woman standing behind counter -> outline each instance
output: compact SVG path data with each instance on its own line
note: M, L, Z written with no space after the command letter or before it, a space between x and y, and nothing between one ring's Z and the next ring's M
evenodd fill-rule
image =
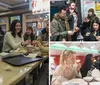
M1 51L8 52L11 50L16 50L18 48L23 47L29 44L30 42L30 40L28 40L24 41L22 34L22 32L21 25L19 20L14 20L11 25L9 32L6 33L4 37L3 50Z

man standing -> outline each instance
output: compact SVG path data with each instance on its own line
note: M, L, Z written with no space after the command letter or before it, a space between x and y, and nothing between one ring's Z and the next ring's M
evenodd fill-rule
M68 35L73 35L73 32L68 30L70 29L69 28L66 18L67 20L66 15L66 9L64 7L60 7L58 11L59 12L55 14L53 19L51 23L51 31L50 29L51 33L51 40L54 41L59 41L66 40L64 41L68 40Z
M77 14L75 10L76 8L76 4L73 2L69 4L69 7L66 12L67 18L68 16L69 29L74 31L74 33L71 37L72 41L77 41L78 31L79 31L78 24L78 18Z

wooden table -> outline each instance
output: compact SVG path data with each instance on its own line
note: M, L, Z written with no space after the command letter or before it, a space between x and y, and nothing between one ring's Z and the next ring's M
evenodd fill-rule
M39 65L41 64L39 63L43 63L48 57L47 56L43 56L46 57L41 61L36 62L22 66L18 67L15 67L6 63L2 61L0 61L0 85L14 85L18 83L18 82L24 78L29 74L31 74L29 73ZM12 71L5 71L4 68L8 66L8 65L12 67Z

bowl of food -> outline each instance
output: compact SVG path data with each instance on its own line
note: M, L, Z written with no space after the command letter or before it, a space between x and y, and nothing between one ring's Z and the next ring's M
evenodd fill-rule
M32 53L33 49L33 46L32 45L28 45L27 47L27 51L28 53Z
M88 82L92 81L93 79L93 77L84 77L83 79Z

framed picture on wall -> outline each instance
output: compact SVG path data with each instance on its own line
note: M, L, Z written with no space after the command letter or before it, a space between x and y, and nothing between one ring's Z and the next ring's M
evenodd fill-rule
M18 20L22 23L22 19L21 15L12 15L14 16L9 16L9 24L11 24L13 20L17 19Z

